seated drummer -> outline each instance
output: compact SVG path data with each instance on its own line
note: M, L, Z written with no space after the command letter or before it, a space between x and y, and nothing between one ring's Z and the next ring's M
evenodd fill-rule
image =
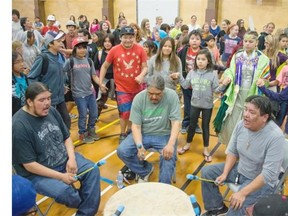
M129 120L132 122L132 131L120 145L117 150L117 153L120 159L135 173L139 175L138 183L143 182L147 182L153 171L153 165L144 160L146 150L152 148L160 153L160 169L159 182L170 184L174 172L176 161L176 152L177 138L180 127L181 116L180 113L180 104L177 93L173 90L166 88L164 78L160 75L153 75L148 81L148 87L144 90L136 95L133 101Z

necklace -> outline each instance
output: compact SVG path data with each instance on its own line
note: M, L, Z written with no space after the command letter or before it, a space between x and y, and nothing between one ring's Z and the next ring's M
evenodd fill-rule
M261 131L262 128L256 131L254 131L248 130L248 135L247 133L248 137L248 140L246 144L246 150L248 150L253 143L258 142L258 140L257 140L260 135Z

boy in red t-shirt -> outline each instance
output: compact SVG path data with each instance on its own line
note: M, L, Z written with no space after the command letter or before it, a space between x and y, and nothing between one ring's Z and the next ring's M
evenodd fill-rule
M135 43L134 42L134 28L127 26L121 28L120 37L121 43L111 49L106 59L101 68L100 73L100 83L102 83L108 68L112 63L113 67L114 77L116 88L117 103L120 117L120 123L121 131L119 143L123 141L131 130L131 123L129 120L130 112L132 101L136 94L141 91L141 85L147 72L147 57L143 47ZM100 88L102 92L105 92L106 90L102 84Z

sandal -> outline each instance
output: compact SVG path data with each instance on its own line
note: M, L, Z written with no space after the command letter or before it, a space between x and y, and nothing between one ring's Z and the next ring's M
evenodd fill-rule
M189 147L191 146L185 145L181 148L180 148L177 150L178 154L182 155L183 154L191 148ZM185 149L185 146L188 146L188 148L186 147Z
M212 156L209 154L207 154L203 153L204 159L207 163L213 162L212 161Z

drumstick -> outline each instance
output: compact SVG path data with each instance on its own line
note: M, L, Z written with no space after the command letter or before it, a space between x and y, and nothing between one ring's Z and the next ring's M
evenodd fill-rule
M107 162L104 160L102 160L100 161L96 163L95 163L93 167L89 168L82 172L74 176L74 177L76 180L81 176L87 173L95 168L96 166L99 167L105 164Z
M120 216L122 213L125 207L122 205L120 205L112 216Z
M199 177L195 175L189 174L187 174L186 178L190 180L197 180L213 183L215 183L215 181L213 180L202 178Z

